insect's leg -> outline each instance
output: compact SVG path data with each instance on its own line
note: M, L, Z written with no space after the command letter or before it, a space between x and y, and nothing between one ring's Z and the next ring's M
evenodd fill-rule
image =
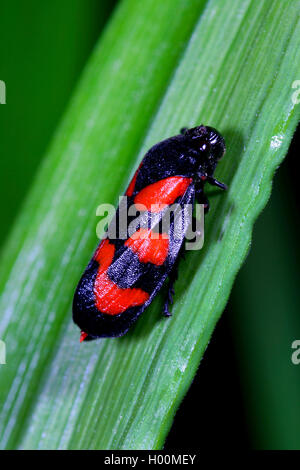
M209 204L209 201L203 190L203 188L196 188L196 197L198 204L203 204L204 206L204 211L205 215L209 210L210 206Z
M208 176L207 178L207 182L212 185L215 186L216 186L224 190L227 190L227 186L224 183L220 182L213 177L212 176Z
M167 292L163 308L163 314L166 318L172 315L170 311L170 307L173 303L173 295L175 294L174 285L174 284L178 277L178 265L176 262L177 266L173 267L173 268L169 276L169 282L167 288Z
M184 256L184 242L180 251L173 267L169 275L169 280L167 288L168 289L163 309L163 315L167 317L171 316L170 310L169 308L173 303L173 297L175 293L174 289L174 285L178 277L178 270L179 262L181 257Z

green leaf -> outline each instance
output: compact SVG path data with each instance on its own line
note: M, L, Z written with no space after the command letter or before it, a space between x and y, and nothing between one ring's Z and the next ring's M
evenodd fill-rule
M245 1L235 2L167 0L163 2L126 0L122 2L92 58L6 247L2 261L0 337L6 340L8 352L7 363L1 370L2 446L9 448L56 448L145 449L160 448L171 425L173 416L193 377L217 321L225 305L235 276L244 259L249 247L253 223L269 197L273 173L285 154L299 117L299 108L292 100L294 80L299 78L300 41L297 32L299 17L295 1ZM161 317L161 298L157 298L130 333L119 339L109 339L78 345L78 329L71 323L71 304L74 288L96 244L94 232L96 207L99 203L116 201L138 161L150 145L177 132L181 126L193 126L202 122L217 127L224 135L227 142L227 154L218 167L217 177L229 184L228 194L211 194L211 210L206 219L204 250L189 253L181 266L172 319Z

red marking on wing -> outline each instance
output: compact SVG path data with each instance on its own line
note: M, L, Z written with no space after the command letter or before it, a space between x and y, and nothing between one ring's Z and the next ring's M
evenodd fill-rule
M169 241L167 233L162 233L162 234L153 232L149 229L145 229L141 228L136 232L125 242L125 246L130 247L133 252L137 254L140 262L146 263L148 262L157 265L162 265L167 257L169 248Z
M83 331L81 331L80 339L80 343L84 341L88 335L89 334Z
M142 165L142 162L141 162L132 179L125 193L125 195L131 197L133 193L135 188L136 181L138 173Z
M94 260L96 260L99 264L98 274L107 270L111 263L112 262L115 250L115 246L112 244L110 244L108 239L104 239L100 244L97 249L94 255Z
M133 202L137 205L141 204L141 205L145 206L148 211L152 210L152 212L159 212L163 209L168 205L173 204L178 197L183 195L189 186L192 182L192 178L183 177L179 176L172 176L174 177L169 177L149 185L144 188L136 195Z
M121 288L109 279L106 271L112 262L115 250L115 246L106 239L102 241L93 258L99 263L99 266L94 286L95 302L96 308L103 313L111 315L116 315L122 313L130 307L141 305L147 301L149 297L148 293L139 288Z

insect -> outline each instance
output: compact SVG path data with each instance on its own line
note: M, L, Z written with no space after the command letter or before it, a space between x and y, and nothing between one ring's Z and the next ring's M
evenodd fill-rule
M225 141L217 129L202 125L190 129L184 128L179 135L167 139L153 146L145 155L126 191L128 207L141 205L148 217L146 226L139 225L133 234L122 239L117 236L114 240L108 236L101 241L79 282L73 299L73 320L81 330L80 341L87 341L102 337L118 337L124 335L139 316L149 305L168 277L168 290L163 310L164 315L170 316L169 307L173 301L174 283L177 278L178 261L184 248L185 232L176 240L174 234L174 217L170 219L169 233L162 232L163 212L175 202L182 211L185 204L203 204L207 213L210 205L203 189L206 182L224 190L227 186L215 179L213 175L218 161L225 152ZM186 225L193 223L191 218ZM119 207L116 212L118 217Z

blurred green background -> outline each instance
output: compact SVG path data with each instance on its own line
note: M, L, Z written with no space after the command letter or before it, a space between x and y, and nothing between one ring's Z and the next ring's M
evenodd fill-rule
M251 251L236 281L229 304L218 326L193 384L179 410L165 448L197 447L223 447L235 445L248 448L300 448L299 424L300 420L300 367L291 363L291 343L300 336L299 298L297 294L299 255L299 224L297 220L298 196L295 188L297 183L295 158L298 151L298 139L296 135L286 160L276 175L271 200L255 226ZM116 2L109 0L55 0L43 2L34 0L12 2L0 0L0 79L5 81L7 88L7 105L0 105L1 216L0 246L2 246L16 217L59 120L85 63ZM197 434L187 432L191 419L198 419L206 423Z
M60 118L87 59L116 2L112 0L54 0L42 2L38 0L19 1L0 0L0 79L6 83L7 104L0 107L0 148L1 162L0 185L2 198L1 219L0 243L2 244L19 209Z

